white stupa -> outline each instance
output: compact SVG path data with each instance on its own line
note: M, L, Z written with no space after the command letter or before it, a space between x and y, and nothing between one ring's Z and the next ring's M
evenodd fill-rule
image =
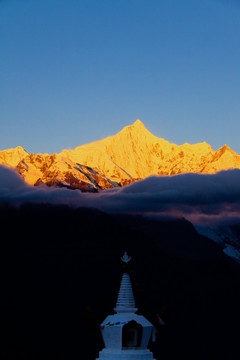
M153 355L147 347L151 336L154 334L155 330L152 324L143 316L135 313L138 310L135 303L130 276L128 272L123 272L119 291L116 306L114 309L116 313L113 315L109 315L102 323L100 327L105 347L102 351L100 351L98 360L154 360ZM121 260L125 263L128 263L131 258L125 253Z

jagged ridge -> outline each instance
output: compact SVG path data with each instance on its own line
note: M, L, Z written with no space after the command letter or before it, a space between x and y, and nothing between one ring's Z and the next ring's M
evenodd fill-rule
M215 152L207 142L192 145L187 143L180 145L172 144L162 138L158 138L149 132L141 121L137 120L134 124L124 128L116 135L88 144L80 146L72 150L64 150L58 154L29 154L21 147L0 151L0 163L6 166L15 167L29 185L39 185L44 183L50 186L55 185L81 189L85 191L95 191L125 185L137 180L145 178L151 175L172 175L191 172L200 173L212 173L233 168L240 168L240 156L226 145Z

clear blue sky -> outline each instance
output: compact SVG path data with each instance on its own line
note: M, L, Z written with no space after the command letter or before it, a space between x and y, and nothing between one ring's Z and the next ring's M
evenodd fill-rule
M0 0L0 150L20 145L30 152L59 152L64 148L71 148L115 134L125 126L134 122L137 118L141 119L147 128L156 135L178 144L207 141L215 150L226 143L240 154L240 1L236 0L54 0Z

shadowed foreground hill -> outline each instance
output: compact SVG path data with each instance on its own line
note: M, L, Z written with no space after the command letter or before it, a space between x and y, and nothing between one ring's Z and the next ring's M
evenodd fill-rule
M116 300L120 266L119 257L126 251L132 256L134 269L136 302L141 311L153 321L158 312L166 322L166 326L158 334L156 343L151 344L156 359L162 360L185 359L224 359L233 360L240 357L238 328L240 319L240 267L222 254L221 250L209 240L198 235L188 222L151 222L141 219L141 230L138 226L140 218L112 216L93 210L80 209L74 210L66 207L40 206L25 206L18 210L4 206L0 210L0 220L2 233L1 248L1 272L2 276L0 302L1 329L3 334L0 353L1 359L75 359L94 360L103 346L98 327L99 322L111 311ZM199 247L201 240L204 245Z

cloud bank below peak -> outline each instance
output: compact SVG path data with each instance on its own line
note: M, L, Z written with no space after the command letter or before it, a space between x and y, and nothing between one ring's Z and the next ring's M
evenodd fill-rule
M46 203L72 206L75 207L92 207L110 213L154 214L159 215L167 214L177 216L183 216L194 222L206 222L210 219L216 221L219 219L225 218L228 222L240 220L240 169L224 171L211 175L190 173L172 176L152 176L122 188L116 188L96 193L84 193L78 190L71 190L64 188L50 188L44 185L36 187L27 185L15 170L0 165L0 204L7 203L18 206L25 203Z

